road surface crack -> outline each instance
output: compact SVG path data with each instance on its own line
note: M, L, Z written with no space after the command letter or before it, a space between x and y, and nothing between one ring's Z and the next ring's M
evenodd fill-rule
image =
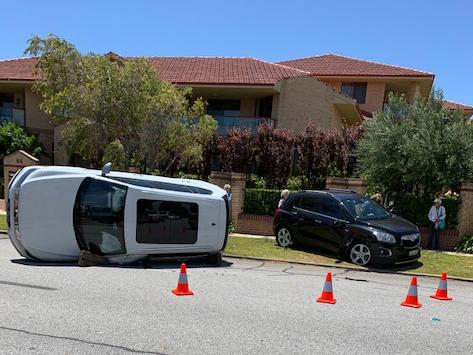
M26 335L30 335L49 338L61 340L66 340L80 343L84 344L108 347L115 349L126 351L131 353L146 354L162 355L166 355L165 353L155 352L142 350L138 350L130 348L123 346L105 343L91 341L87 341L87 340L70 337L53 335L28 331L26 330L0 326L0 329L26 334Z

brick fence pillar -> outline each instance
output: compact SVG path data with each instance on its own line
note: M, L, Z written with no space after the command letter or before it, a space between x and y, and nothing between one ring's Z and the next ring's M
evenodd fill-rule
M367 183L361 178L347 178L331 177L326 178L326 189L332 188L337 189L346 189L354 191L362 195L366 194L367 190Z
M223 188L226 183L231 185L232 198L231 207L231 219L236 226L238 219L238 215L243 212L243 208L245 192L246 182L246 174L243 173L223 172L212 171L209 180L211 183Z
M458 226L457 228L459 232L460 238L464 237L464 236L473 234L473 183L462 183L460 191L461 204L458 216Z

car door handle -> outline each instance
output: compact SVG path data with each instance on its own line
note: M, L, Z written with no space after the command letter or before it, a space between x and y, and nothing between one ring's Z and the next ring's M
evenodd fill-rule
M298 213L299 212L295 211L290 212L294 215L298 215Z
M323 222L317 219L314 219L313 221L318 224L321 224Z

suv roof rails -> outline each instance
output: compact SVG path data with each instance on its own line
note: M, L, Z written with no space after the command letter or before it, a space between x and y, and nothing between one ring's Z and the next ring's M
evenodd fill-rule
M299 192L312 192L325 193L329 194L331 192L338 192L336 191L343 192L347 192L356 193L358 192L349 189L335 188L325 188L327 189L311 190L302 190Z

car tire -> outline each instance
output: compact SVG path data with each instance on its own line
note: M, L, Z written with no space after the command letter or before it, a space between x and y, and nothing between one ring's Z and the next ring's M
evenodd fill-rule
M281 247L287 248L294 244L294 240L292 236L292 233L289 227L283 225L283 226L278 227L275 234L277 244Z
M207 261L211 264L217 266L221 266L223 262L222 256L222 252L218 252L218 253L208 255L207 257Z
M357 265L363 266L367 266L371 264L373 258L373 254L370 248L364 243L359 241L355 241L350 247L348 255L350 261Z

